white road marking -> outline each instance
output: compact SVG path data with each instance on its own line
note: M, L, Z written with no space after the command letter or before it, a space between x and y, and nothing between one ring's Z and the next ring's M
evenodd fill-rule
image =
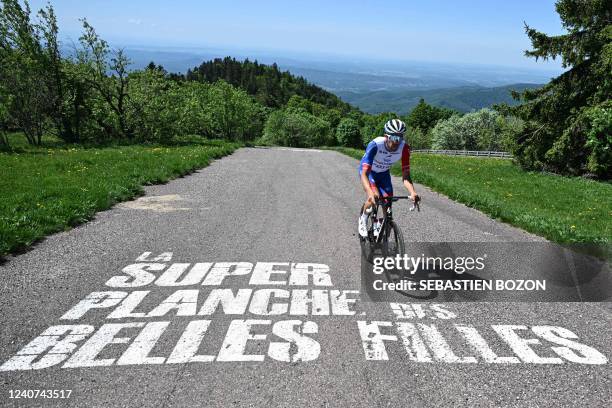
M265 356L260 354L246 354L247 342L251 340L266 340L266 334L256 334L252 332L255 326L268 325L272 324L271 320L255 320L250 319L246 320L233 320L230 324L228 331L216 361L264 361Z
M147 324L117 361L117 365L131 365L154 364L163 364L167 358L164 357L150 357L148 356L157 342L169 325L169 322L152 322Z
M241 318L236 320L200 320L199 316L221 315L289 316L305 316L314 317L367 315L359 306L359 291L333 289L329 265L315 263L271 262L219 262L169 263L174 255L170 252L159 253L144 252L136 259L140 262L124 267L119 274L107 280L106 287L124 289L92 292L69 309L59 319L75 321L101 317L102 310L107 309L105 319L133 319L140 320L121 323L105 323L97 327L85 324L51 326L27 344L0 367L0 371L38 370L60 365L65 368L134 365L202 363L240 361L263 362L269 359L284 362L315 361L321 353L321 345L318 340L319 326L315 322L307 320L262 320ZM576 334L562 327L553 326L495 325L489 327L487 336L495 335L498 342L489 343L480 328L448 321L459 318L449 305L424 303L388 303L395 321L357 321L356 334L360 335L365 360L383 361L396 357L399 350L414 363L469 364L607 364L608 358L594 348L581 343ZM225 338L217 344L218 354L197 354L203 341L210 350L211 342L205 339L211 323L226 331ZM167 348L167 342L159 342L172 325L182 325L182 335L171 350ZM513 355L500 356L490 345L498 343L501 338ZM163 288L175 288L162 301L156 299L154 292ZM220 288L229 282L245 284L256 288ZM184 319L169 320L176 317L196 319L183 324ZM157 301L156 305L145 301L149 295ZM141 321L163 317L168 321ZM437 321L442 324L420 323L426 321ZM414 324L405 320L421 321ZM464 355L466 350L474 355Z
M131 341L131 337L117 337L120 331L130 328L137 328L145 326L145 322L134 322L130 323L126 323L106 324L100 327L70 358L62 367L67 368L109 366L115 362L116 358L97 359L96 357L100 354L105 347L112 344L126 344Z
M436 326L419 323L417 325L421 334L426 341L433 354L434 359L441 362L448 363L477 363L476 358L472 356L462 357L456 355L440 332Z
M475 328L470 326L456 325L456 329L465 337L472 349L478 353L487 363L505 364L512 363L520 363L519 359L515 357L500 357L491 349L486 341Z
M214 356L210 355L197 355L198 349L207 331L210 324L210 320L196 320L190 322L167 361L170 364L179 364L199 362L209 362L214 361Z
M540 345L541 343L539 339L533 338L523 338L515 332L519 330L524 331L528 329L526 326L516 325L492 325L493 329L505 340L516 355L525 363L540 364L561 364L564 362L560 359L555 357L543 357L538 355L530 346Z
M364 321L358 321L358 326L361 337L366 360L389 360L384 341L397 341L397 337L393 335L382 334L379 327L392 326L392 322L374 321L368 323Z

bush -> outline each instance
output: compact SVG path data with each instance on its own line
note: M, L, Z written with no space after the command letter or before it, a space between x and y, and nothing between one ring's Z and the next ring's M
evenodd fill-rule
M276 145L296 147L313 147L326 145L330 145L332 141L329 123L313 115L303 111L299 112L281 110L277 110L270 114L265 124L262 140L262 142Z
M261 134L266 115L266 109L262 106L243 90L235 87L224 81L218 81L210 87L210 96L205 107L212 122L211 124L216 136L231 140L246 141L253 140Z
M461 117L458 115L454 115L447 119L439 121L432 130L432 149L442 149L459 150L464 149L463 139L459 132L461 125Z
M466 114L464 116L454 115L447 119L439 121L433 129L431 135L433 149L465 150L483 150L492 151L507 150L511 147L515 137L522 129L522 121L512 117L507 118L497 112L486 108L478 111Z
M179 107L184 99L177 84L166 79L163 73L156 70L147 70L131 74L129 97L129 105L127 117L130 128L134 130L135 137L142 141L152 141L166 143L182 132L179 120Z
M336 129L335 137L339 145L347 147L360 147L361 143L361 135L359 127L358 122L353 119L347 118L343 118Z
M518 135L523 131L525 124L523 120L515 116L505 116L500 114L497 119L499 128L501 132L500 142L500 146L499 150L510 152L516 151L516 140Z
M431 132L424 131L420 128L414 128L408 127L405 138L407 143L409 144L412 149L431 149Z
M168 78L162 71L146 69L148 70L132 73L130 95L130 123L134 128L139 140L167 142L176 136L189 134L202 136L208 138L221 138L230 140L245 141L253 140L261 134L266 114L265 109L243 91L223 81L219 81L213 84L201 83L193 81L178 83Z

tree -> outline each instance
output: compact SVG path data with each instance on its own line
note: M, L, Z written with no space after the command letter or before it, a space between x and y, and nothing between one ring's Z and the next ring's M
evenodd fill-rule
M269 115L265 125L262 140L264 142L283 146L302 147L314 147L332 144L332 139L330 136L330 124L322 119L306 112L294 112L282 110L276 110Z
M110 110L110 115L106 114L96 117L102 128L106 130L110 137L117 136L132 139L134 135L133 130L128 126L127 113L127 105L129 96L129 78L127 68L130 62L122 49L115 51L114 56L110 56L110 50L107 42L99 37L94 28L85 19L81 19L84 31L79 39L82 47L78 55L79 63L85 68L86 79L91 87L95 89ZM108 116L115 120L108 120Z
M517 122L516 118L506 118L497 112L486 108L470 113L461 116L455 115L448 119L439 121L431 132L432 140L432 148L437 149L464 150L479 150L494 151L503 150L508 147L508 138L512 137L517 133L520 128L520 121Z
M384 124L389 120L397 117L396 113L389 112L385 112L377 115L368 115L363 117L364 124L361 129L362 146L367 145L370 141L376 137L383 135L384 131Z
M31 144L40 144L44 133L55 130L58 136L68 142L86 142L103 143L118 137L136 142L169 142L175 135L191 134L245 141L259 137L269 111L245 91L222 80L222 75L231 81L251 86L256 78L265 81L265 97L277 102L297 95L294 88L299 85L304 93L319 94L342 105L337 97L286 73L280 72L276 64L270 67L247 61L243 64L231 58L216 60L210 65L204 65L196 72L188 72L189 81L181 74L168 74L163 67L152 62L144 70L128 71L130 62L123 50L111 51L108 45L87 21L83 18L83 32L73 56L62 57L58 40L58 28L56 16L50 5L38 12L38 21L32 21L28 3L17 0L0 0L0 145L4 148L8 147L7 129L20 129ZM307 113L310 123L302 143L316 146L331 135L329 124ZM311 110L328 111L326 105L310 101L309 95L299 98ZM216 78L214 82L199 81L199 78ZM305 118L292 118L294 122Z
M609 134L605 130L610 128L610 117L612 86L612 0L558 0L555 6L567 34L550 36L525 25L526 34L531 41L533 49L525 52L528 57L547 59L561 57L562 65L568 70L541 88L512 95L524 103L516 107L502 109L512 112L525 121L524 128L517 137L514 154L520 164L529 169L542 169L571 174L583 174L589 172L601 178L610 178L612 164L607 153L612 149Z
M517 137L524 129L525 124L523 120L515 116L510 115L508 116L504 116L500 114L496 119L500 134L497 138L497 142L490 150L498 150L508 152L515 151L516 147L516 141Z
M287 109L294 111L301 111L310 113L314 113L313 112L312 102L296 94L290 97L285 107Z
M349 118L343 118L338 125L335 132L336 139L339 145L349 147L361 147L361 135L359 125L357 121L353 119Z
M339 110L344 114L351 110L351 106L342 101L335 95L315 85L309 83L302 77L297 77L287 72L281 72L277 64L267 65L260 64L256 61L252 62L247 59L243 61L239 61L231 57L226 57L204 62L197 67L187 71L185 78L190 81L195 81L213 83L219 80L223 80L234 86L246 90L249 95L255 96L258 101L267 107L282 108L286 105L292 96L297 95L310 102Z
M596 175L609 176L610 168L612 161L612 123L612 103L605 104L587 109L583 112L590 126L587 132L587 139L586 146L592 151L587 162L587 169Z
M134 130L135 137L142 141L153 141L167 143L180 132L179 108L182 102L179 87L176 83L165 78L164 74L156 69L146 69L142 71L130 73L129 103L126 117L130 128Z
M264 119L264 112L261 106L256 103L254 99L243 90L235 87L224 81L220 80L213 84L210 91L211 95L210 103L208 107L212 114L212 118L219 136L233 140L237 140L244 141L251 140L260 135L263 125Z
M214 137L217 131L214 126L214 113L212 108L213 104L211 101L212 97L211 90L211 84L192 81L189 81L180 83L180 89L181 101L177 106L179 117L178 125L182 134L193 134L208 137Z
M51 17L45 19L45 14L42 15L42 21L37 24L31 21L31 9L26 1L23 8L17 0L3 0L0 12L0 86L8 97L5 99L7 114L17 126L22 129L29 143L39 145L45 132L49 127L52 118L57 107L57 91L49 74L50 61L49 55L53 53L53 36L57 34L56 26L48 26L53 23ZM45 48L42 38L46 38L47 43Z
M432 130L432 148L438 150L442 149L457 150L461 150L465 149L465 144L463 139L458 130L461 128L460 115L454 115L449 118L438 122Z
M60 137L70 142L74 142L78 140L78 135L75 135L68 116L64 113L65 89L66 81L58 38L59 30L55 13L52 6L49 3L46 8L39 10L38 15L41 21L38 25L43 43L43 52L46 75L49 84L48 88L51 94L48 112L54 123Z
M11 97L4 92L3 93L0 87L0 150L6 150L10 149L10 146L7 132L9 127L10 122L10 116L8 106L10 105L9 98Z
M420 127L412 128L408 127L405 137L406 141L412 149L431 149L432 147L431 132L424 132Z
M421 98L419 102L407 116L406 121L407 126L414 129L418 128L425 133L432 129L439 120L449 118L454 112L449 109L432 106L428 104Z
M342 117L342 113L339 109L335 108L331 108L327 107L322 109L322 111L317 115L315 111L313 113L329 123L332 128L336 128L340 124ZM315 105L322 106L317 104Z

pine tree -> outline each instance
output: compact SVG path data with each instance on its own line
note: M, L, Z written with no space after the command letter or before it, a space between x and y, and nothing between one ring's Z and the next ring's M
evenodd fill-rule
M526 91L521 94L514 93L514 97L522 100L523 104L508 110L526 121L526 126L517 139L515 156L522 165L529 169L547 170L569 174L582 174L589 173L601 178L609 178L612 170L612 124L609 120L612 116L612 23L611 18L612 0L558 0L555 6L568 33L551 37L525 24L526 33L531 41L533 49L525 52L526 56L545 60L561 57L562 64L567 70L542 88Z
M406 124L411 128L415 129L417 128L424 132L428 131L434 127L438 120L442 119L446 119L453 115L455 112L449 109L432 106L426 103L422 97L419 102L407 116L406 119Z

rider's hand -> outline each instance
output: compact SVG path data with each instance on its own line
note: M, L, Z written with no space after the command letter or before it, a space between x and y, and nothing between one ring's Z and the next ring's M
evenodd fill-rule
M373 205L377 204L376 203L376 198L374 194L375 193L370 193L372 194L368 194L368 202Z

